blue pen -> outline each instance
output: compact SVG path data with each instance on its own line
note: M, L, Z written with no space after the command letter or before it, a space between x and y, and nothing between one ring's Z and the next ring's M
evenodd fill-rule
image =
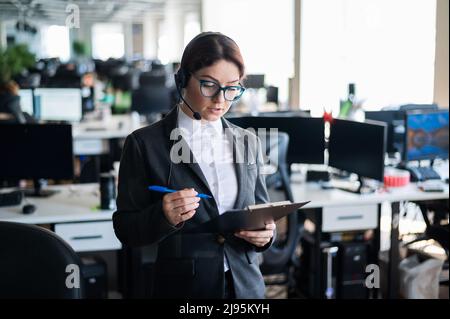
M160 192L169 193L177 192L177 190L168 189L168 188L161 186L160 186L153 185L148 187L149 190L154 191ZM205 198L203 199L208 199L212 198L212 196L204 194L197 194L196 197Z

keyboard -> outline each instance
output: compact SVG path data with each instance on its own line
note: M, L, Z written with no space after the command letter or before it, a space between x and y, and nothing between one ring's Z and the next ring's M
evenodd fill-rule
M441 176L431 167L409 167L408 170L411 174L411 180L414 182L420 181L435 180L440 180Z

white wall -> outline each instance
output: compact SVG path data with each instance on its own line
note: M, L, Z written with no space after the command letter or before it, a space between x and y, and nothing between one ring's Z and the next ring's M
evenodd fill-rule
M434 87L434 102L443 107L449 107L449 0L437 0L436 41L436 53Z

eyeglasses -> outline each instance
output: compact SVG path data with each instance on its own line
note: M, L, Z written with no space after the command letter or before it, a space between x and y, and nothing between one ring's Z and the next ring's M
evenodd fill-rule
M193 77L199 81L201 94L205 97L212 98L216 96L222 91L224 95L225 100L233 102L239 99L245 91L245 87L240 85L234 86L226 86L222 87L217 83L213 81L199 79L194 76Z

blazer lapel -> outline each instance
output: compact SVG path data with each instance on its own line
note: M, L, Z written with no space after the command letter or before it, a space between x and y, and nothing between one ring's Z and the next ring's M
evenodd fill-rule
M194 156L186 141L181 137L183 136L178 136L175 143L182 143L182 149L189 149L189 162L182 162L174 165L185 165L189 168L208 191L212 197L212 193L208 183L198 163L193 161ZM178 105L166 115L165 119L165 131L168 138L169 143L168 147L169 153L171 148L174 143L173 140L170 140L170 137L172 130L178 128ZM215 209L206 209L211 218L217 216L218 214L217 204L215 202Z

